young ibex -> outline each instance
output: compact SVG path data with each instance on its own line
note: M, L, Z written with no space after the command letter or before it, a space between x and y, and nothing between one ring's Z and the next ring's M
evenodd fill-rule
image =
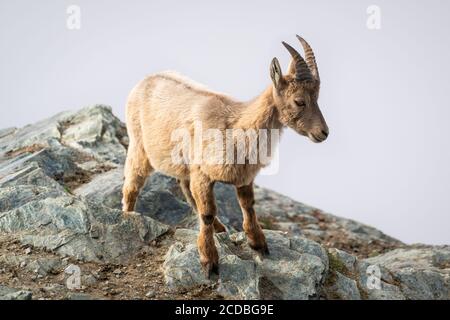
M287 74L283 75L278 61L275 57L270 64L270 75L273 82L261 95L249 102L239 102L223 94L213 92L173 73L160 73L147 77L132 90L127 101L126 121L130 141L125 168L125 179L123 189L123 212L134 211L136 198L148 175L155 170L165 173L178 179L182 190L187 200L199 215L200 229L197 243L202 266L209 277L213 273L218 274L218 255L213 236L214 232L223 232L227 230L216 216L217 212L213 191L214 182L219 181L235 185L239 202L243 212L243 229L247 236L249 246L263 254L269 253L265 238L254 211L253 180L263 165L246 163L236 164L173 163L171 155L176 143L171 139L172 132L180 128L185 128L193 135L194 122L201 121L203 128L217 128L223 131L227 129L281 129L286 126L290 127L300 134L308 137L314 142L322 142L328 137L328 128L317 103L319 92L320 80L314 54L308 43L301 37L297 36L303 47L305 58L289 45L283 42L292 57Z

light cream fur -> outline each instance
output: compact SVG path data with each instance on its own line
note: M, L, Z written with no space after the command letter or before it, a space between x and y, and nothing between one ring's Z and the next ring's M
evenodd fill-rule
M263 253L268 253L267 245L254 211L253 181L263 165L259 163L255 164L211 164L201 163L175 164L172 159L172 151L178 143L171 140L172 132L181 128L187 129L193 138L194 132L194 122L201 122L204 129L212 128L221 130L225 136L225 129L281 129L287 125L315 142L322 142L328 134L328 129L317 103L319 88L319 80L298 81L293 68L283 77L278 62L275 58L271 66L271 70L273 85L268 86L259 96L248 102L240 102L224 94L212 91L174 72L165 72L152 75L141 81L131 92L128 98L126 113L127 127L130 141L125 168L125 180L123 190L123 211L133 211L138 193L148 175L155 170L177 178L188 201L200 215L200 232L198 242L201 262L208 274L218 271L218 256L212 233L226 231L216 216L217 211L213 191L214 182L219 181L235 185L237 189L237 195L244 214L244 222L243 227L247 234L250 246Z

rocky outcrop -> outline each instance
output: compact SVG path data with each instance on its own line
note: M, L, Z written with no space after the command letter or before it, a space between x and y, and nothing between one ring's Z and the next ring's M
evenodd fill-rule
M113 116L109 107L97 106L84 109L80 112L67 112L18 130L9 130L0 140L0 227L0 231L9 233L20 238L22 243L53 251L63 255L69 255L87 261L121 262L125 261L145 244L166 232L170 227L151 218L137 214L124 217L120 211L74 195L71 190L90 181L95 175L115 168L125 160L127 136L125 128L121 122Z
M225 298L238 299L303 299L318 298L320 294L321 283L327 274L328 266L328 259L325 249L313 241L303 238L290 238L281 232L267 230L265 233L271 253L268 257L262 258L247 246L245 235L241 232L230 234L223 233L216 236L216 242L220 257L220 271L218 292ZM176 290L210 282L208 281L201 270L197 249L195 244L196 234L193 230L178 229L174 236L177 242L171 246L166 256L164 267L164 272L167 285Z
M145 244L164 233L168 230L168 226L148 217L137 214L123 216L120 211L80 200L76 197L42 187L26 185L5 187L0 189L0 197L9 200L4 211L0 215L0 231L10 233L19 238L22 243L56 252L62 255L69 255L81 260L101 262L124 262ZM14 199L20 196L20 200L11 203L9 199Z
M216 242L220 255L220 275L215 279L207 280L201 270L196 245L197 217L186 202L175 180L158 173L149 178L140 194L135 213L124 215L120 210L123 165L128 142L125 126L112 113L109 107L98 105L75 112L65 112L21 129L11 128L0 130L0 250L4 250L0 260L0 280L12 278L14 286L0 286L0 299L28 299L33 296L14 276L1 278L20 269L33 273L35 279L58 277L59 283L45 286L51 297L96 298L97 289L105 287L109 295L121 289L111 289L102 282L109 277L120 280L124 275L119 266L127 269L129 274L134 274L133 268L141 269L141 262L134 266L136 257L152 255L149 273L157 279L153 290L147 290L143 298L157 298L160 292L173 295L199 291L202 296L244 299L450 299L450 248L446 246L408 246L374 228L355 221L334 216L264 188L256 187L256 210L266 235L271 254L263 258L249 248L241 227L242 217L233 186L218 183L215 187L220 219L230 231L216 235ZM88 293L68 293L61 281L68 259L93 269L82 280L93 289ZM18 247L36 250L33 256L10 251Z

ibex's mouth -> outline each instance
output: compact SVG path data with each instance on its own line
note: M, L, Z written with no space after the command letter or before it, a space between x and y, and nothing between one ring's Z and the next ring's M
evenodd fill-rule
M308 136L310 139L312 141L316 143L320 143L324 141L325 139L326 141L327 136L325 135L320 136L310 133L309 132Z

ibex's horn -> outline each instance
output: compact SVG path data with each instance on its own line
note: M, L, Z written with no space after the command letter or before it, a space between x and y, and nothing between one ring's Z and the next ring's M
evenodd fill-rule
M312 79L312 76L307 64L303 58L295 49L285 42L283 40L282 44L284 45L291 55L293 59L293 63L295 67L295 77L299 80L308 80Z
M301 43L303 47L305 55L305 59L308 66L313 76L316 80L320 81L320 79L317 65L314 53L308 42L298 35L296 35L296 36Z

